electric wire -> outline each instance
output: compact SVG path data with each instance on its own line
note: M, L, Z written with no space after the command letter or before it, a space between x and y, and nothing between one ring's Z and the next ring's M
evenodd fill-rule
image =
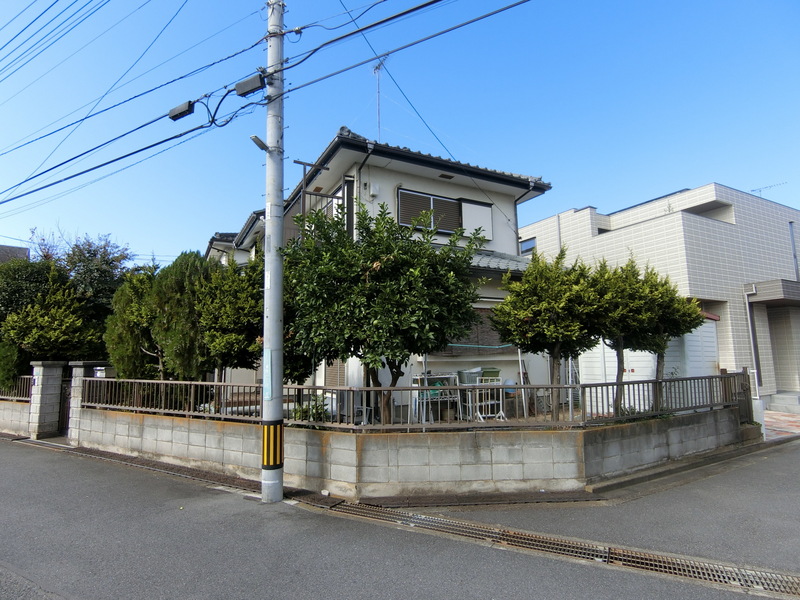
M381 60L380 65L394 84L397 89L428 131L444 150L451 160L456 164L460 164L448 147L444 143L428 123L405 92L389 69L385 64L385 60ZM470 179L477 188L488 200L492 200L489 195L474 178L470 177ZM367 37L362 31L362 37L376 57L378 53ZM512 223L510 218L497 203L492 202L500 212L506 219L508 224ZM345 10L350 13L343 0L338 0ZM358 17L355 17L352 22L355 24ZM378 132L379 137L381 132Z
M78 2L80 0L73 0L67 7L63 9L35 32L34 32L5 55L0 58L0 63L1 63L12 55L36 36L41 33L57 19ZM95 0L87 0L85 4L78 9L78 12L93 2ZM1 72L8 67L3 67L0 71ZM69 19L74 15L70 15ZM60 24L56 26L56 28L60 26ZM12 60L12 66L14 63Z
M39 207L71 194L80 190L149 160L174 148L212 131L212 129L203 129L192 135L137 161L113 171L69 189L36 201L16 207L0 213L0 219L8 218Z
M346 13L341 13L309 24L291 29L294 34L313 27L319 27L330 31L342 28L352 23L355 24L356 19L363 17L366 13L387 0L379 0L365 7L363 6L351 10L359 10L363 8L366 9L356 17L352 17L352 11L345 8ZM331 20L345 14L352 18L348 21L339 25L330 27L320 24L324 21Z
M36 0L32 0L27 6L20 10L17 14L4 24L0 28L0 32L10 25L29 8L34 4L35 4Z
M59 0L56 0L46 8L21 30L4 44L3 46L0 46L0 52L4 49L12 42L21 35L38 20L46 14L51 8L57 4Z
M303 57L293 63L281 68L275 70L272 72L279 72L296 67L303 63L315 54L322 49L351 37L367 31L409 15L428 7L442 2L444 0L429 0L424 3L379 20L367 25L327 41L306 52L299 55L288 61L294 60L301 56Z
M117 84L137 65L180 13L188 2L188 0L184 0L177 10L146 48L140 54L136 59L114 83L95 103L86 116L88 117L105 97L114 87ZM35 169L31 175L35 174L70 136L80 127L84 120L81 120L55 147Z
M32 175L11 187L1 191L0 194L3 194L55 170L107 146L165 118L167 115L166 113L155 118L106 141L57 164L45 170Z
M273 99L268 97L260 101L252 101L233 111L220 120L215 116L230 89L220 101L208 122L104 162L45 185L0 200L0 205L10 202L94 171L190 134L213 126L222 127L230 123L246 109L266 104ZM480 21L525 3L530 0L519 0L519 1L413 41L354 64L293 87L284 90L282 96L328 79L378 59L383 58ZM17 184L12 189L22 184Z
M45 51L51 49L54 43L62 39L108 4L112 0L105 0L103 3L95 7L88 13L81 16L79 20L69 25L69 28L58 33L58 37L53 41L53 33L50 38L44 38L38 42L36 47L29 48L25 54L17 58L11 63L0 70L0 74L2 74L24 58L27 58L25 62L16 66L12 71L4 76L0 81L2 83L28 65ZM34 56L27 59L29 54L38 50Z
M475 23L511 9L528 2L531 0L519 0L516 2L492 11L416 40L379 54L351 65L318 77L307 82L290 87L284 90L281 96L285 96L292 92L297 91L370 63L378 59L384 58L431 40L451 32ZM296 66L297 65L292 65L286 69Z
M260 101L252 101L217 119L217 113L224 99L233 90L229 90L222 98L214 111L210 113L209 121L203 124L129 152L60 179L20 193L0 200L0 205L7 203L65 182L118 162L169 142L183 137L196 131L213 127L225 127L242 114L246 110L262 104ZM12 186L9 190L19 187L22 183Z
M51 136L72 126L105 113L165 87L203 72L208 69L240 55L251 50L264 42L266 38L260 38L258 41L245 48L226 57L200 67L192 71L137 94L106 108L90 114L31 140L21 143L19 139L16 146L4 149L0 153L0 157L15 151ZM70 115L100 99L97 98L74 110ZM66 117L62 117L36 131L32 135L56 123ZM119 89L135 80L131 80L116 89ZM248 76L257 73L252 71ZM224 88L218 88L218 92Z

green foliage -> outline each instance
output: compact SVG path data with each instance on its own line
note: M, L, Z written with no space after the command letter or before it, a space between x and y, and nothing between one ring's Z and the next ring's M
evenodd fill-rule
M159 271L153 283L152 297L154 314L152 329L153 339L158 347L162 349L165 367L181 380L201 380L207 372L213 368L208 349L203 340L200 325L198 293L202 281L208 277L210 270L219 266L208 262L197 252L184 252L171 264Z
M324 396L320 395L315 395L311 400L301 405L297 405L292 411L292 417L294 420L326 422L331 420L331 415L327 407Z
M203 342L208 349L209 357L218 367L255 368L260 361L263 350L262 338L263 328L263 292L264 272L263 253L260 252L245 265L241 266L231 259L227 265L219 265L211 269L208 278L200 281L197 294L198 300L199 323Z
M10 314L16 312L37 301L38 297L48 289L51 283L60 284L66 284L68 280L68 273L64 267L52 261L45 260L37 261L30 261L26 259L13 259L0 265L0 324Z
M560 363L562 359L575 358L598 343L598 334L594 324L594 309L595 295L590 283L590 272L587 266L577 260L571 265L565 266L566 249L562 249L553 261L549 263L537 251L533 254L529 265L520 281L513 281L509 273L504 277L502 288L508 292L506 298L492 310L492 321L503 341L514 344L523 351L533 353L546 352L553 360L552 377L553 384L560 382Z
M10 388L14 383L18 375L26 374L30 374L30 355L15 344L0 337L0 388Z
M125 265L134 257L129 249L111 242L108 235L100 235L96 241L88 237L77 238L64 253L62 261L67 270L77 297L83 301L87 319L101 324L112 312L112 298L123 281L128 269Z
M67 285L54 285L46 292L38 297L37 301L12 314L8 315L2 326L2 336L5 341L15 344L21 349L38 360L57 360L86 359L92 356L94 350L101 337L100 329L84 321L82 303L77 299L74 291Z
M126 269L125 264L132 257L128 250L110 242L108 236L101 236L96 240L80 237L68 246L48 239L40 239L36 251L37 259L32 261L17 259L0 265L0 317L4 362L0 371L6 373L26 371L30 360L68 359L102 359L107 357L101 336L105 320L111 311L111 299Z
M458 247L464 232L458 230L442 248L433 246L435 232L420 226L426 215L412 229L399 225L383 204L373 217L362 204L357 211L356 237L349 236L343 214L331 219L318 211L296 221L304 235L289 242L284 250L284 302L285 348L293 356L306 357L307 362L290 357L289 364L311 364L356 356L368 369L373 385L379 385L378 369L388 366L391 376L390 386L395 386L402 373L401 368L413 354L423 354L444 349L449 341L465 336L478 318L471 305L477 300L476 283L470 279L471 258L482 243L477 232L467 238L464 247Z
M154 281L159 268L155 264L146 267L135 269L126 275L124 282L114 295L112 303L113 313L107 320L104 339L111 361L120 377L132 379L148 379L156 377L163 379L165 375L164 370L163 351L153 338L152 329L156 315L152 297Z

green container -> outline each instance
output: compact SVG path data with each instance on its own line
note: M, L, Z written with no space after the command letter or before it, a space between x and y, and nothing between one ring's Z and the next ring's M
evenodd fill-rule
M482 373L478 371L469 371L463 370L458 372L458 383L464 385L473 385L478 383L478 378L482 376Z
M487 367L482 369L481 373L481 377L486 378L500 378L500 369L492 367Z

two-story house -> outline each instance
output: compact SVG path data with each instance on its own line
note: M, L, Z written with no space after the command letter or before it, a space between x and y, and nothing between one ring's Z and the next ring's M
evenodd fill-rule
M485 318L468 339L458 340L442 353L425 357L414 357L406 370L406 380L400 384L408 384L412 376L422 372L424 361L431 372L453 372L483 367L500 368L501 378L520 382L520 364L517 349L501 342L486 319L489 309L504 296L499 286L503 274L509 271L520 275L527 265L527 260L519 255L517 205L538 197L550 189L550 185L537 178L478 167L368 140L343 127L318 158L305 166L305 175L285 200L285 240L299 233L292 218L318 208L329 212L344 209L349 228L354 232L356 203L363 203L373 215L385 203L401 224L408 224L423 211L433 211L433 221L439 228L438 239L444 243L455 229L464 228L467 232L480 228L487 242L472 262L475 277L485 279L476 308ZM245 260L263 234L263 214L264 210L252 212L239 233L218 233L210 241L206 255ZM320 368L317 383L327 385L362 385L363 375L357 360ZM533 361L524 361L523 370L534 369ZM233 377L253 377L235 373Z

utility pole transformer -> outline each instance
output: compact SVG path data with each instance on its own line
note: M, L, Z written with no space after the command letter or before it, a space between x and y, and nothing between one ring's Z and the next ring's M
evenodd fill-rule
M262 467L262 502L280 502L283 498L283 317L283 267L280 249L283 243L283 189L284 185L283 110L284 79L283 75L284 7L282 0L269 0L267 4L268 12L268 44L267 53L266 194L264 242L264 325L262 366L263 376L263 389L261 411L263 438Z

